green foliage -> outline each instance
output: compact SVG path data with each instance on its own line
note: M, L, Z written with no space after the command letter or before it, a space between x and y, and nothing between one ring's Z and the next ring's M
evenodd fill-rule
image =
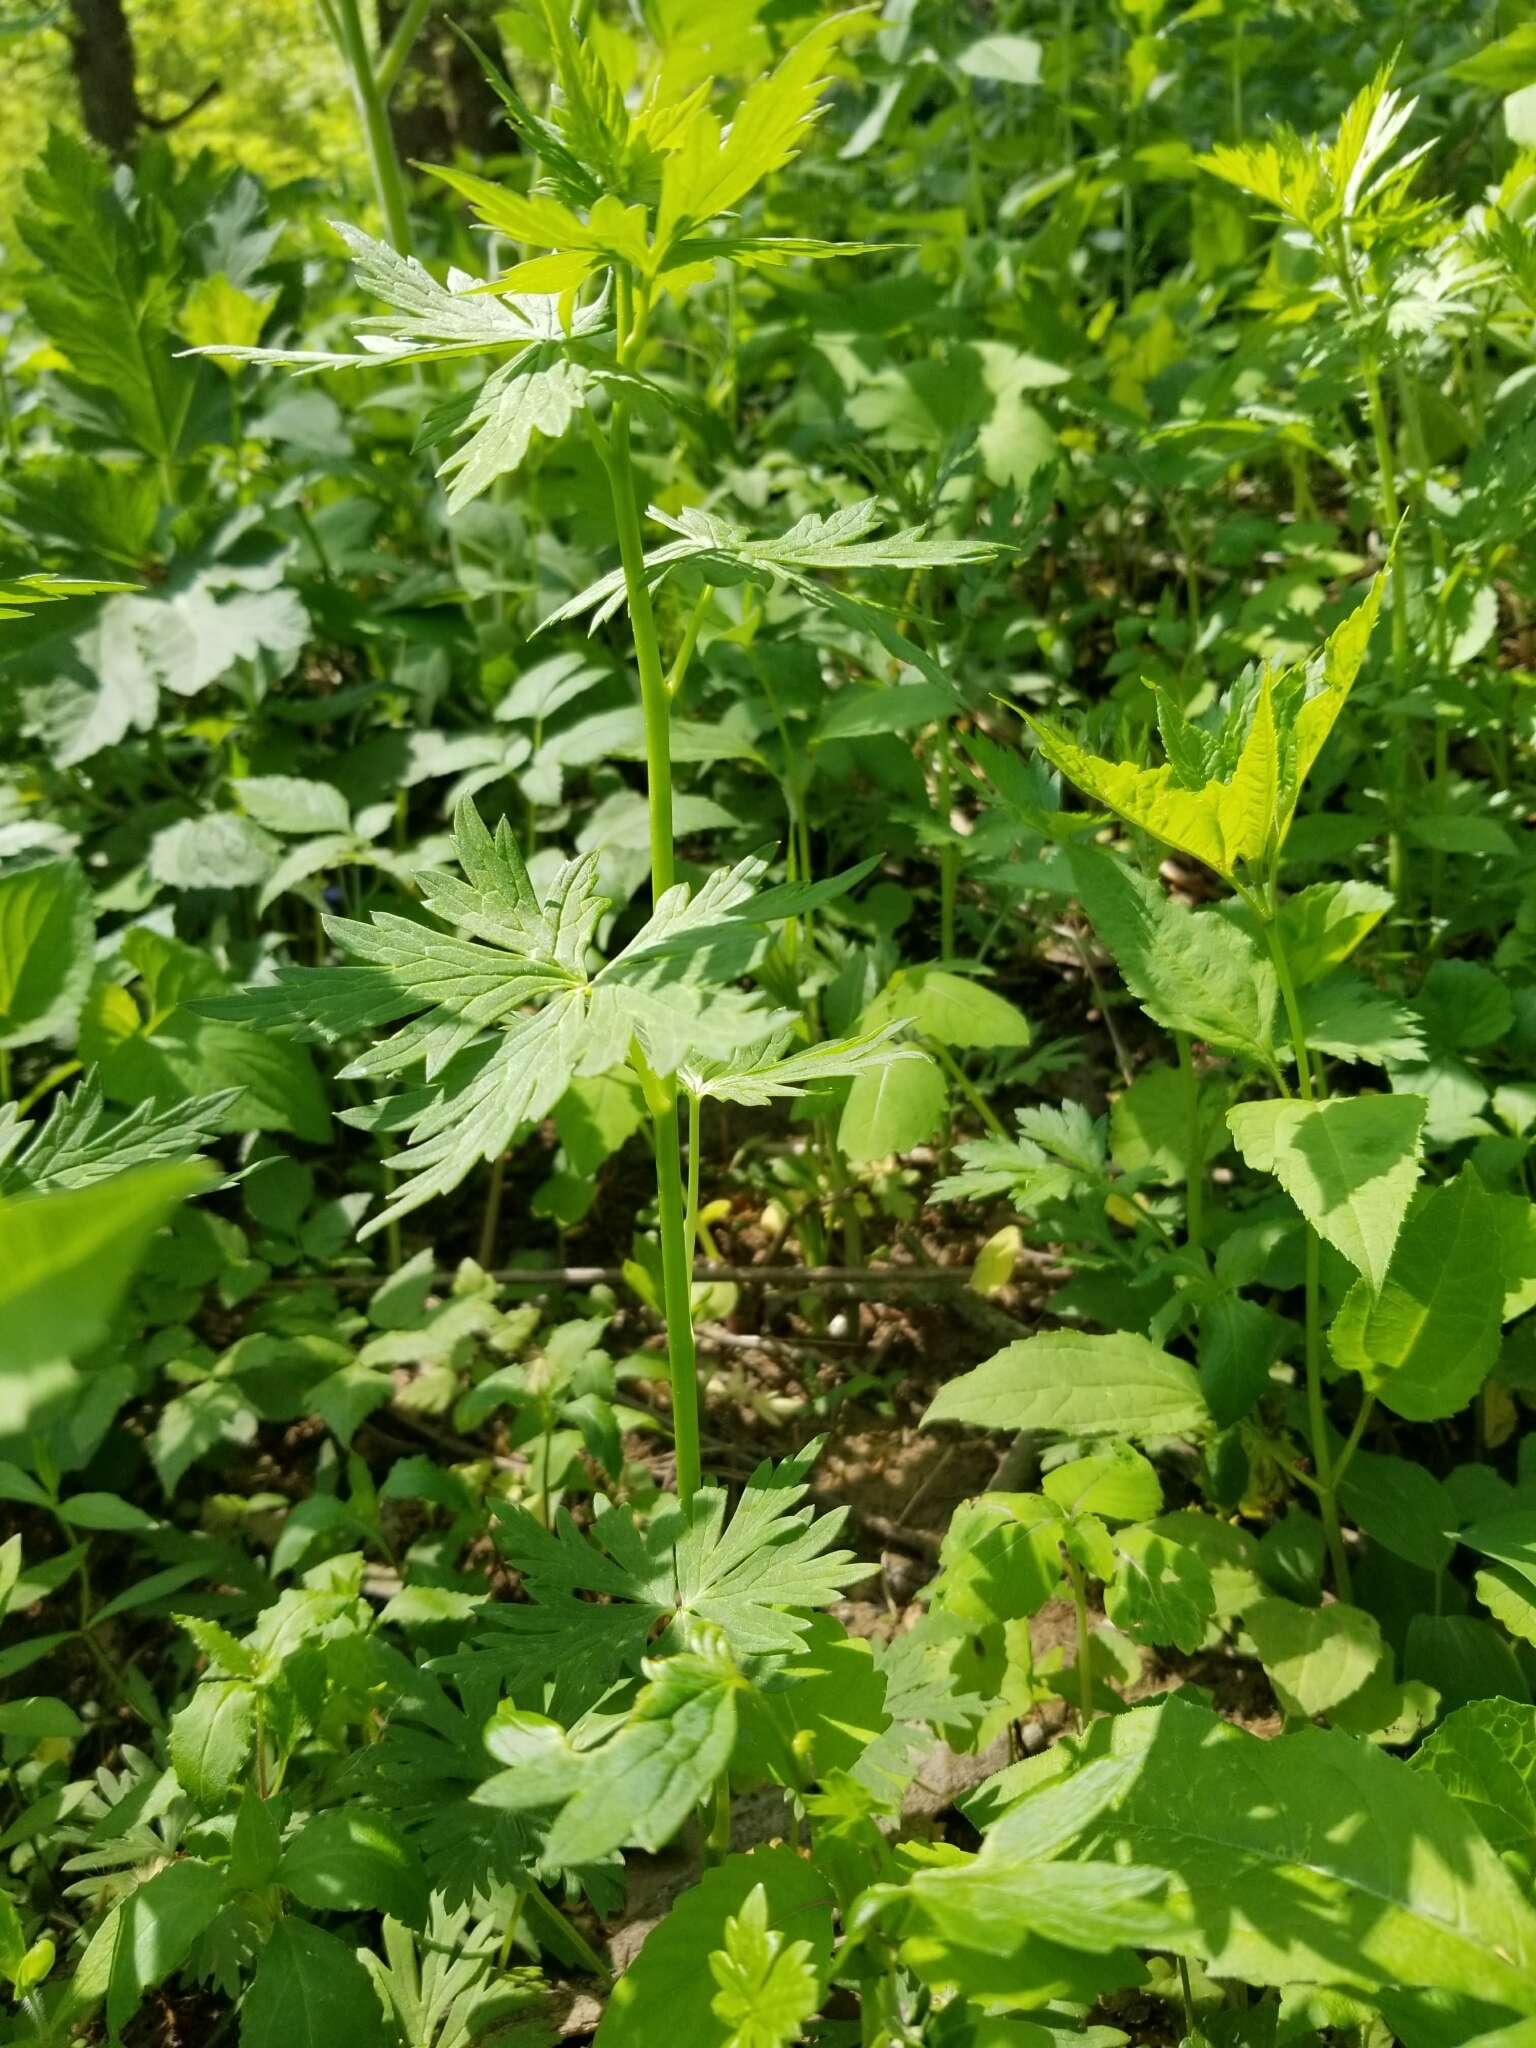
M1186 1363L1141 1338L1126 1333L1098 1336L1064 1330L1018 1341L983 1365L945 1385L929 1408L924 1421L962 1421L999 1429L1036 1429L1070 1437L1125 1436L1153 1441L1208 1428L1208 1416L1194 1371Z
M1335 1732L1307 1731L1265 1743L1177 1700L1100 1723L1073 1764L1043 1774L993 1826L990 1842L1022 1851L1043 1840L1074 1859L1139 1859L1167 1872L1181 1934L1167 1941L1217 1975L1263 1984L1313 1983L1350 1989L1442 1991L1486 2001L1499 2018L1528 2015L1536 2002L1532 1908L1470 1817L1427 1776Z
M1233 10L867 10L532 0L448 11L321 0L322 59L280 5L219 13L141 0L138 145L116 166L62 124L26 167L0 318L0 1288L2 2039L372 2043L1024 2048L1182 2038L1233 2048L1522 2042L1536 2018L1532 1665L1536 1639L1536 1144L1530 518L1535 482L1532 52L1439 8L1297 0L1280 33ZM28 103L66 48L46 8L0 25ZM469 128L478 73L507 117L502 150Z

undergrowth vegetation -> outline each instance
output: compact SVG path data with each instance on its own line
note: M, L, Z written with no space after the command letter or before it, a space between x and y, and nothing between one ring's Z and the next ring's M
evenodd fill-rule
M324 0L373 177L366 194L282 186L155 140L118 168L58 133L28 174L0 332L0 1614L0 2041L512 2048L1045 2048L1174 2042L1526 2048L1536 2009L1536 902L1532 847L1536 460L1536 40L1528 24L1432 4L1023 4L517 6L503 14L505 155L482 165L402 166L385 115L400 49L371 52L356 0Z

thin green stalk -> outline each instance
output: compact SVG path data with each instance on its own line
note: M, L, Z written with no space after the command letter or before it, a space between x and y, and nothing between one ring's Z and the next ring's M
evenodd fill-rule
M956 903L959 867L959 849L951 836L952 793L953 788L952 734L947 719L938 728L938 764L937 787L939 819L942 834L940 856L940 957L946 960L955 958L956 936Z
M1182 1955L1175 1958L1180 1986L1181 2000L1187 2037L1192 2038L1196 2035L1198 2026L1194 2005L1191 1981L1187 1962Z
M949 1050L936 1042L929 1042L929 1048L950 1079L977 1114L991 1135L1006 1141L1008 1135L1001 1121Z
M685 1220L685 1236L690 1267L699 1250L701 1098L689 1090L686 1095L687 1109L687 1154Z
M1204 675L1204 666L1201 647L1203 632L1203 613L1199 587L1197 557L1187 524L1182 520L1176 520L1175 531L1184 562L1186 598L1188 621L1188 646L1183 666L1185 673L1192 673L1198 678Z
M732 1829L732 1812L729 1774L722 1774L711 1797L710 1820L705 1840L705 1861L712 1865L723 1862L730 1852Z
M1086 1728L1094 1717L1090 1640L1085 1575L1082 1568L1067 1550L1063 1554L1071 1590L1075 1617L1078 1691L1078 1711L1080 1728Z
M798 829L799 851L799 880L808 884L815 880L814 866L804 791L802 786L797 792L797 812L794 824ZM819 998L813 983L806 997L805 1007L813 1038L820 1036ZM812 908L806 907L800 925L808 957L814 944L815 914Z
M1399 363L1397 381L1400 408L1415 473L1415 499L1427 535L1434 580L1433 596L1426 592L1430 639L1437 685L1446 679L1450 670L1449 648L1443 599L1450 568L1449 554L1443 528L1430 512L1428 486L1430 459L1420 402L1414 382ZM1437 686L1433 727L1433 783L1436 802L1443 802L1449 775L1449 730L1440 710L1440 694ZM1429 909L1432 920L1438 921L1438 907L1442 889L1444 856L1436 849L1430 859Z
M478 1247L478 1263L488 1271L494 1266L504 1188L507 1154L502 1152L492 1165L482 1216Z
M653 900L673 884L675 870L670 753L670 705L644 563L644 552L630 449L630 419L627 405L621 400L614 405L609 437L609 478L641 690L647 764L650 844Z
M411 49L431 7L433 0L409 0L386 47L382 52L373 70L375 89L387 106Z
M1340 285L1360 339L1359 365L1376 460L1378 513L1385 539L1395 534L1401 517L1401 501L1391 427L1376 359L1366 339L1367 312L1353 268L1353 255L1345 228L1341 223L1335 234L1334 255ZM1408 804L1407 733L1399 733L1392 747L1394 766L1394 814L1389 841L1389 882L1401 906L1405 899L1406 863L1402 831ZM1393 568L1390 621L1393 682L1401 698L1410 686L1410 651L1402 565L1400 559Z
M679 695L692 659L713 592L709 584L705 582L690 612L682 641L665 679L665 687L669 700L675 700Z
M816 1128L835 1205L842 1219L845 1263L852 1269L864 1262L862 1220L859 1212L857 1198L845 1166L831 1118L817 1119Z
M1129 313L1134 299L1136 266L1136 238L1135 197L1132 175L1137 139L1137 110L1132 100L1126 68L1129 56L1130 42L1128 33L1123 39L1120 73L1121 89L1120 125L1121 182L1120 199L1122 312Z
M605 458L641 690L646 749L652 892L653 902L672 886L675 872L670 751L670 704L644 562L644 551L630 442L630 415L623 399L614 402ZM678 1492L687 1503L700 1484L699 1405L691 1294L692 1240L688 1237L680 1157L680 1131L674 1082L643 1074L653 1118L665 1317L671 1367ZM616 290L617 338L620 361L630 361L643 335L645 308L636 306L632 287L621 277Z
M1342 1483L1342 1479L1359 1446L1369 1419L1374 1410L1376 1397L1368 1393L1362 1401L1353 1426L1333 1468L1333 1479L1336 1487Z
M985 235L988 223L986 188L983 167L985 154L969 77L961 73L958 85L958 102L967 158L967 218L969 231L978 240Z
M18 1105L18 1114L25 1115L47 1094L81 1071L83 1062L75 1057L60 1063L53 1068L22 1097ZM0 1101L6 1100L6 1064L9 1058L8 1052L0 1048Z
M1194 1066L1191 1041L1188 1032L1175 1031L1175 1040L1185 1099L1186 1231L1189 1248L1199 1253L1203 1245L1204 1167L1204 1147L1200 1113L1199 1079Z
M1340 1599L1350 1599L1351 1575L1338 1515L1337 1496L1338 1481L1333 1465L1323 1393L1322 1370L1321 1256L1319 1236L1309 1223L1305 1225L1305 1365L1308 1426L1321 1517ZM1263 925L1280 988L1297 1065L1298 1089L1303 1102L1320 1100L1312 1069L1294 980L1272 905Z
M584 1968L605 1984L610 1982L612 1973L608 1965L569 1919L544 1894L538 1885L530 1884L523 1898L524 1913L530 1923L542 1922L546 1933L552 1933L571 1948Z
M3 351L0 351L0 420L3 424L5 442L8 454L13 462L20 459L20 440L15 417L9 378L5 367Z
M701 1484L700 1423L695 1339L692 1322L692 1283L681 1174L679 1122L675 1096L666 1107L653 1110L663 1282L663 1304L670 1360L678 1496L686 1505ZM673 1084L651 1078L652 1088L671 1090Z
M410 234L405 185L388 118L386 93L380 90L379 77L367 41L358 0L323 0L322 12L344 60L363 131L376 197L390 243L401 253L409 252Z

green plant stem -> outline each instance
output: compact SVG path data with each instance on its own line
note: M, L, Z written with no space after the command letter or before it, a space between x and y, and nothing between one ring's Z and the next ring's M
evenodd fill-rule
M687 1149L685 1223L685 1237L690 1268L699 1250L700 1170L701 1099L690 1091L686 1094L687 1110Z
M409 0L386 47L382 52L373 70L375 89L383 102L387 105L419 32L432 5L432 0Z
M1068 1551L1063 1550L1065 1566L1071 1588L1075 1619L1076 1636L1079 1725L1086 1729L1094 1716L1086 1579L1082 1568Z
M705 1841L705 1860L712 1865L723 1862L730 1852L732 1825L732 1810L729 1778L727 1773L720 1778L711 1796L710 1819Z
M683 638L665 679L666 694L669 700L675 700L679 695L693 657L699 636L713 593L707 582L702 588L690 611Z
M494 1264L504 1188L507 1154L501 1153L492 1165L482 1217L478 1248L478 1263L488 1271Z
M553 1513L550 1480L550 1464L555 1421L553 1410L546 1408L541 1444L540 1520L546 1531L552 1529Z
M1322 1381L1321 1255L1319 1236L1310 1224L1305 1222L1305 1363L1308 1428L1322 1523L1340 1598L1347 1601L1351 1595L1351 1575L1338 1515L1337 1480L1330 1447ZM1303 1102L1320 1100L1311 1065L1294 979L1279 930L1273 899L1270 912L1264 921L1264 931L1278 979L1297 1066L1298 1089Z
M1395 532L1401 514L1391 437L1380 380L1373 363L1362 354L1362 371L1377 460L1380 515L1388 537ZM1402 829L1408 800L1408 744L1405 730L1400 730L1393 744L1395 810L1389 848L1389 882L1401 907L1406 891L1406 865ZM1390 616L1391 654L1394 685L1401 699L1410 688L1410 662L1403 565L1399 559L1393 567Z
M1187 2037L1194 2037L1197 2031L1197 2024L1191 1983L1187 1961L1182 1955L1175 1958L1180 1986L1181 2001Z
M649 834L653 901L673 884L675 869L670 751L670 708L651 599L644 568L644 553L630 450L630 420L627 406L621 401L614 405L609 437L609 478L641 690L648 779Z
M960 848L953 842L951 821L953 781L952 736L948 720L940 724L938 731L938 757L937 796L942 836L940 854L940 957L947 960L955 957L956 931L956 905Z
M1368 1393L1362 1401L1354 1423L1338 1458L1334 1463L1332 1475L1335 1487L1339 1486L1348 1467L1358 1449L1370 1417L1374 1410L1376 1396Z
M530 1884L523 1898L524 1914L531 1924L542 1923L546 1933L552 1933L574 1951L584 1968L605 1984L611 1981L611 1971L603 1959L567 1917L544 1894L537 1884Z
M1376 359L1364 336L1367 320L1366 308L1354 273L1352 248L1342 223L1337 229L1333 253L1341 287L1360 338L1359 365L1376 460L1378 515L1387 540L1396 533L1401 517L1401 502L1391 427ZM1407 733L1400 733L1394 745L1394 810L1389 845L1389 881L1401 907L1407 878L1402 828L1407 807ZM1390 622L1393 677L1399 697L1406 695L1410 682L1410 651L1402 565L1394 564Z
M857 1197L846 1168L831 1119L818 1119L816 1128L821 1143L828 1181L832 1189L835 1205L842 1220L845 1263L851 1266L863 1263L863 1232Z
M991 1135L1006 1141L1008 1135L1001 1121L949 1050L936 1042L930 1041L929 1048L954 1085L974 1110Z
M41 1098L82 1070L83 1061L77 1059L69 1059L54 1067L22 1097L18 1105L19 1114L24 1115L34 1107ZM8 1094L9 1077L8 1072L9 1052L0 1047L0 1101L5 1100Z
M405 184L388 119L387 93L380 88L380 74L369 51L358 0L322 0L321 10L344 61L360 119L378 206L391 244L403 254L410 250L410 233ZM403 50L388 79L390 84L405 56ZM426 8L420 9L416 24L418 28Z
M1449 776L1449 728L1441 712L1441 687L1450 673L1450 654L1444 600L1450 564L1445 534L1439 522L1431 515L1428 488L1430 457L1420 401L1413 380L1399 363L1397 378L1399 404L1415 475L1414 492L1418 513L1428 534L1430 561L1434 575L1434 591L1424 591L1436 681L1433 727L1433 785L1436 804L1443 804ZM1442 893L1444 856L1439 849L1431 850L1428 900L1431 919L1436 923Z
M1198 1253L1203 1247L1204 1164L1204 1146L1201 1126L1199 1080L1194 1065L1191 1041L1188 1032L1175 1031L1175 1041L1185 1097L1186 1131L1186 1233L1189 1247Z
M673 883L675 874L670 751L670 702L647 578L630 440L630 411L622 398L614 403L604 454L641 690L646 752L652 898L655 903ZM679 1496L686 1504L700 1484L699 1403L691 1295L691 1244L687 1235L675 1083L642 1071L653 1120L663 1283L663 1307L670 1361ZM631 361L643 336L645 309L636 305L632 285L621 276L616 283L616 337L620 363Z

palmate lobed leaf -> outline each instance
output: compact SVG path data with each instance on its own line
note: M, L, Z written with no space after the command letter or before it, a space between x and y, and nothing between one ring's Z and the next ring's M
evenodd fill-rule
M642 1527L628 1508L607 1508L585 1536L563 1510L550 1532L525 1510L498 1506L497 1544L522 1576L532 1604L490 1606L483 1614L496 1633L481 1640L515 1683L553 1679L556 1698L588 1706L653 1642L681 1646L694 1622L719 1627L735 1660L787 1657L801 1644L807 1616L867 1572L849 1551L831 1548L842 1528L845 1510L818 1517L804 1503L818 1442L792 1461L758 1467L731 1516L723 1489L705 1486L687 1507L665 1500ZM601 1596L611 1604L596 1607L581 1595Z
M739 1700L744 1683L716 1631L702 1648L642 1661L645 1681L615 1730L609 1722L595 1744L539 1716L503 1709L486 1729L486 1747L509 1767L477 1788L473 1801L517 1815L559 1808L542 1845L542 1859L568 1869L595 1864L627 1844L655 1852L666 1845L727 1769L736 1740Z
M679 1065L679 1085L696 1097L761 1108L772 1100L799 1097L820 1084L926 1058L917 1047L896 1042L903 1028L901 1020L855 1037L810 1045L791 1053L786 1050L793 1041L789 1032L780 1033L732 1057Z
M59 574L39 572L15 577L0 577L0 621L24 617L41 605L79 597L133 591L137 586L131 583L70 578Z
M608 319L604 301L578 307L549 292L489 297L465 274L450 270L447 287L438 283L423 265L339 221L331 225L350 250L359 284L393 309L388 315L368 316L357 323L358 348L352 352L211 345L189 352L234 361L285 367L307 375L327 370L396 367L469 356L505 356L467 405L450 405L446 416L469 437L440 464L450 511L459 510L522 462L536 434L559 439L587 401L591 375L565 351L575 339L599 331Z
M598 893L595 854L563 864L540 899L505 818L493 837L467 798L455 813L455 843L462 875L430 870L418 877L424 907L454 932L386 912L367 922L329 918L326 929L360 966L283 970L274 985L194 1005L203 1013L249 1024L303 1021L329 1039L396 1025L343 1071L362 1079L421 1071L424 1084L376 1108L349 1112L349 1121L410 1132L410 1144L393 1161L405 1175L393 1201L365 1227L365 1236L458 1184L478 1161L496 1158L526 1126L547 1116L573 1082L623 1065L636 1045L653 1073L668 1077L689 1059L728 1064L791 1021L736 984L764 944L764 925L835 896L867 872L871 863L817 884L756 891L767 863L755 855L708 877L695 891L680 883L663 894L640 933L609 962L597 963L593 942L608 901Z
M487 289L558 294L563 307L572 307L583 284L602 271L621 268L648 287L675 292L711 277L720 256L754 269L838 251L811 238L701 233L794 154L814 121L825 82L819 73L840 40L874 20L866 9L833 16L815 25L770 74L748 88L727 125L711 110L708 80L700 80L673 100L654 87L631 106L599 55L574 35L557 7L544 7L542 25L554 55L560 90L549 121L533 115L512 87L481 59L516 128L544 163L551 191L520 193L454 166L422 166L471 202L482 224L512 240L547 252L521 261Z
M1064 777L1121 818L1203 863L1231 881L1242 868L1261 862L1272 845L1279 806L1279 751L1271 689L1264 687L1234 773L1229 780L1213 780L1191 791L1172 762L1151 770L1126 762L1111 762L1078 746L1064 730L1035 717L1030 722L1043 754Z
M867 538L880 521L877 500L867 499L828 514L807 514L780 535L754 538L746 528L701 508L686 508L674 516L652 504L648 516L677 537L646 553L645 567L653 591L676 566L691 562L728 571L733 578L743 570L782 580L815 602L825 597L813 573L875 568L910 571L930 567L959 566L989 559L997 552L990 544L941 536L925 539L921 528L910 528L875 539ZM542 621L540 631L590 613L594 632L618 611L625 598L623 572L617 569L587 587Z
M1331 144L1284 129L1260 144L1219 145L1197 161L1202 169L1257 198L1323 243L1340 226L1404 200L1428 143L1392 164L1385 163L1418 104L1390 87L1390 65L1381 69L1347 106Z
M448 511L458 512L499 478L520 468L536 433L551 441L561 438L587 402L590 374L579 364L545 346L534 363L520 358L495 371L482 387L464 421L470 437L441 463L438 473L446 482Z
M739 1914L726 1919L721 1947L710 1954L708 1965L718 1987L710 2006L715 2016L733 2029L725 2048L785 2048L802 2038L803 2023L814 2015L822 1997L819 1974L814 1966L812 1945L806 1941L790 1941L770 1926L766 1889L758 1884L749 1895Z
M474 279L453 270L445 287L419 262L341 221L331 227L347 247L359 286L392 309L389 314L365 316L356 323L360 348L350 352L278 349L214 344L189 352L238 361L288 367L308 373L331 368L368 368L508 350L521 351L598 330L607 318L604 306L581 308L570 321L561 320L558 297L546 294L487 297Z
M783 1844L734 1855L705 1870L699 1883L685 1891L616 1983L596 2035L597 2048L654 2048L658 2040L689 2044L687 2048L729 2048L733 2026L712 2009L719 1983L700 1963L720 1947L727 1918L742 1911L757 1886L766 1892L768 1922L810 1944L810 1959L823 1983L829 1970L834 1943L834 1890L825 1873Z
M1056 769L1092 799L1169 846L1194 857L1230 881L1260 867L1280 849L1290 828L1303 786L1357 679L1382 600L1386 572L1376 577L1363 601L1334 631L1319 654L1303 664L1260 672L1251 689L1235 692L1222 731L1208 735L1165 718L1165 732L1173 737L1169 761L1152 769L1091 754L1051 721L1030 718L1041 751Z
M69 1096L57 1095L45 1121L38 1126L19 1116L13 1103L0 1108L0 1196L84 1187L122 1171L159 1162L190 1160L222 1130L224 1114L242 1093L235 1088L160 1107L148 1099L115 1120L106 1119L101 1087L92 1073Z

